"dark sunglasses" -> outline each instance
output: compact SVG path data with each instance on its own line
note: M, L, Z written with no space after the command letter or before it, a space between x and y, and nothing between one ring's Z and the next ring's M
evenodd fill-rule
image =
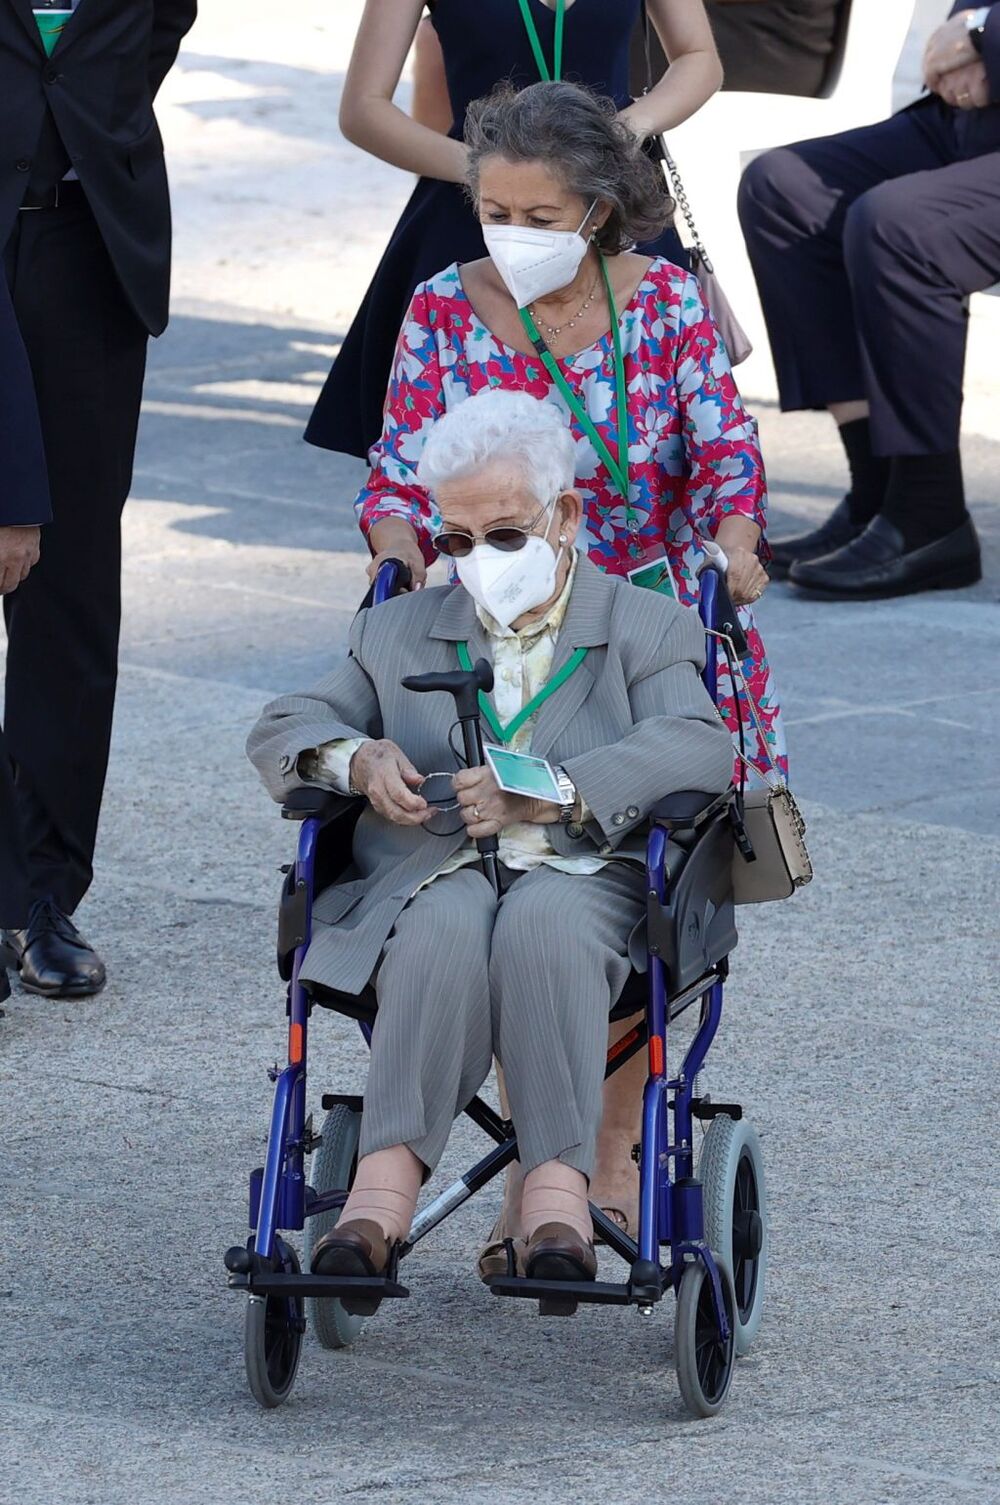
M432 540L433 546L440 555L451 558L466 558L478 543L482 542L502 552L516 552L523 549L539 520L554 506L554 501L544 505L526 527L510 526L501 526L490 529L480 535L474 535L463 530L446 530L439 533Z

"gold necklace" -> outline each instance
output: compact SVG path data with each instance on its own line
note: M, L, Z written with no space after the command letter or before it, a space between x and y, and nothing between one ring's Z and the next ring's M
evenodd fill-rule
M539 316L534 305L529 305L529 312L536 323L540 325L547 335L551 338L556 337L573 327L582 317L592 303L597 292L600 276L598 272L589 293L573 317L558 326L549 324Z

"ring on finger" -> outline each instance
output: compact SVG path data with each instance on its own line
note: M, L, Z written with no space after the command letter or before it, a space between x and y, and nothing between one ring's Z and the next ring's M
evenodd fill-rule
M472 807L472 811L474 818L477 822L480 820L480 808L478 804L474 804Z

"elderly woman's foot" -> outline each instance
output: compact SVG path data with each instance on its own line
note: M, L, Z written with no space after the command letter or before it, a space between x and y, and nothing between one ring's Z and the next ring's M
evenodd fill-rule
M594 1281L597 1271L597 1259L593 1242L582 1238L575 1229L559 1222L549 1222L537 1228L527 1243L525 1263L528 1278L567 1281Z
M522 1209L527 1241L525 1268L529 1278L568 1281L592 1281L596 1278L597 1264L593 1241L593 1231L588 1205L587 1179L580 1171L553 1159L536 1167L525 1176ZM575 1308L575 1301L566 1306L567 1315Z
M398 1145L370 1153L359 1160L351 1189L337 1225L319 1240L314 1249L311 1265L312 1273L327 1276L378 1278L385 1274L393 1247L403 1241L408 1233L424 1171L422 1163L407 1146ZM368 1316L374 1309L370 1297L359 1297L359 1305L344 1297L345 1310Z
M356 1219L349 1222L342 1221L319 1240L314 1248L311 1265L312 1273L325 1276L378 1277L385 1273L393 1244L378 1224L366 1219Z

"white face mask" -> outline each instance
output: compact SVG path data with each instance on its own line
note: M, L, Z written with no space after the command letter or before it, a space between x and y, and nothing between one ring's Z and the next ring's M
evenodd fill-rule
M476 602L506 630L517 618L548 600L555 591L557 566L563 549L557 554L545 537L530 535L520 550L507 552L486 544L476 544L469 555L456 559L455 566L460 582ZM548 515L550 520L554 501Z
M509 225L482 225L482 232L489 255L519 309L568 285L576 275L587 250L587 244L580 232L598 202L595 198L576 231L547 230Z

